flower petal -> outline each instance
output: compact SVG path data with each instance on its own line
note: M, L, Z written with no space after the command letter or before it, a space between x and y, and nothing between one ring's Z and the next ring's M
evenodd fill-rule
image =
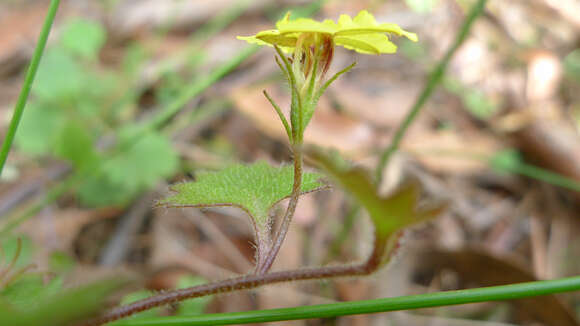
M246 41L251 44L264 45L272 46L277 44L285 53L291 53L296 44L297 38L291 35L282 35L276 30L266 30L252 36L237 36L237 40L238 39Z
M334 39L336 45L344 46L345 48L366 54L378 54L395 53L398 47L390 41L386 35L373 33L373 34L346 35L342 36L336 36Z
M388 23L378 24L372 14L365 10L362 10L353 18L347 15L341 15L337 23L331 20L326 20L322 22L318 22L314 20L305 18L299 18L295 20L290 20L290 11L279 21L276 24L277 29L263 31L253 36L243 37L237 37L250 43L261 45L278 45L286 52L292 52L300 35L306 33L332 35L335 44L343 46L348 49L354 50L361 53L370 54L392 53L396 52L397 47L389 39L385 33L394 34L398 36L404 36L413 41L417 42L417 34L405 31L396 24Z
M305 32L310 33L317 33L334 34L338 29L338 25L333 21L328 19L321 22L316 21L312 19L304 18L299 18L295 20L290 21L290 11L285 16L285 17L276 23L277 30L283 35L293 33L301 33Z
M339 30L335 34L336 36L341 35L353 35L375 33L373 32L382 33L391 33L400 36L404 36L415 42L417 41L417 34L405 31L396 24L390 23L378 24L372 14L365 10L362 10L353 20L347 15L341 15L338 21Z

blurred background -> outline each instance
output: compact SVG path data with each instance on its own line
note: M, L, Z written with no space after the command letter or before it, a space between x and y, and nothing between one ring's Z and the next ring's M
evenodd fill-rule
M252 162L261 158L276 164L291 160L282 125L261 92L265 88L284 108L290 103L285 83L275 63L273 48L254 49L234 37L270 28L287 10L325 20L367 9L381 22L392 22L419 35L418 44L394 36L397 54L368 57L338 47L331 71L338 71L356 60L357 66L331 86L323 98L306 134L306 142L335 148L356 164L374 169L380 155L424 87L428 76L453 42L474 0L331 0L327 1L221 0L71 0L62 2L14 145L0 183L0 270L20 271L11 282L3 281L0 298L8 302L25 302L49 292L109 276L126 275L140 283L121 295L126 302L161 290L193 285L251 271L254 255L250 223L241 211L233 209L153 209L154 202L168 193L168 184L194 180L198 172L216 170L234 162ZM367 299L556 278L580 274L580 2L576 0L490 0L449 64L448 70L403 140L402 147L385 168L384 190L410 174L423 182L426 196L448 199L451 207L435 221L406 232L404 247L393 264L370 277L268 286L257 290L210 297L146 313L163 315L239 311ZM337 189L303 196L290 231L275 264L275 270L363 260L371 249L372 229L367 218L342 191ZM278 323L283 325L577 325L580 318L580 294L575 293L509 302L496 302L383 314ZM5 134L49 1L1 0L0 5L0 134ZM44 285L31 294L13 285L20 281Z

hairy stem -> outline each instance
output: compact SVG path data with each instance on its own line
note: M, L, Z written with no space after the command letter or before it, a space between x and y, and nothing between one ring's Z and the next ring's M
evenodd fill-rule
M296 207L299 199L302 179L303 153L302 146L301 144L293 144L294 160L294 182L288 206L282 220L281 224L275 237L271 248L263 262L263 264L258 265L256 271L257 275L265 274L271 267L278 253L288 231L292 219L295 213Z
M362 264L352 265L329 266L314 268L273 272L265 274L252 274L183 289L169 291L110 310L99 317L84 323L78 326L97 326L129 316L142 311L192 298L201 297L209 295L250 289L269 284L294 281L320 279L349 276L361 276L370 274L377 270L380 265L380 256L384 253L381 247L376 245L368 260Z

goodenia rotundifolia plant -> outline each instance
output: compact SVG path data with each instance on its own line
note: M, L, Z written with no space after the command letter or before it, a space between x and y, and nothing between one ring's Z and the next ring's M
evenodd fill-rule
M395 24L387 23L377 23L373 15L363 9L354 19L347 15L341 15L337 22L331 20L317 21L305 18L291 20L289 12L276 25L276 29L263 31L251 36L237 38L253 44L273 46L277 55L276 60L290 87L291 97L289 118L285 116L280 108L264 90L265 96L277 113L287 134L292 153L292 165L272 166L264 161L248 165L234 165L217 172L201 174L195 182L177 184L172 187L173 195L158 202L158 207L207 207L230 206L240 208L250 218L254 231L256 246L255 269L249 274L189 288L166 292L123 306L117 307L90 321L85 325L98 325L125 317L144 310L174 302L213 294L253 288L272 283L346 276L368 275L387 263L398 248L403 228L436 216L445 206L438 202L418 204L421 188L417 182L406 182L388 196L381 196L378 192L374 181L369 178L367 172L359 168L354 168L337 156L320 149L304 146L304 133L314 113L320 98L333 81L353 67L354 63L327 79L327 74L331 65L336 45L361 53L375 55L395 53L398 48L388 39L392 35L405 37L417 42L416 34L405 31ZM373 251L363 263L271 272L270 269L284 240L301 195L326 188L320 173L304 171L304 155L309 156L318 168L354 197L367 211L374 226ZM288 197L288 204L276 231L272 232L274 224L272 207Z

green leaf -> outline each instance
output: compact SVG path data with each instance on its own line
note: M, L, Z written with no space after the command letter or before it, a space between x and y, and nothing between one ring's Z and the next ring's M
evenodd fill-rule
M136 194L141 191L150 188L162 179L169 177L176 171L179 165L179 159L168 138L156 132L149 132L137 140L130 133L123 137L119 149L120 153L107 162L105 169L105 175L113 185L121 185L122 188L132 194Z
M62 286L62 278L54 278L46 284L43 279L45 276L39 273L25 273L16 280L4 287L0 292L0 297L8 303L11 307L22 310L28 310L36 307L42 300L58 293Z
M106 40L106 32L102 25L97 22L87 20L77 19L68 22L63 28L60 41L63 46L64 47L71 52L80 56L90 59L95 59Z
M65 122L66 117L57 109L51 106L42 106L37 103L30 103L24 112L22 121L15 139L16 146L23 152L36 155L47 154L51 152L61 129Z
M47 50L42 59L33 88L33 94L38 97L44 100L66 100L81 95L84 88L85 83L89 77L86 77L84 70L71 54L64 49L58 47Z
M77 322L86 319L105 307L105 299L114 291L127 283L126 280L120 279L102 281L74 289L70 289L48 297L40 301L36 308L26 311L20 312L20 322L16 325L30 325L57 326L75 324L72 322Z
M61 130L55 144L55 154L60 157L69 161L78 169L82 169L87 166L90 166L97 158L97 154L93 146L94 138L90 133L88 128L86 128L74 121L68 121L65 126Z
M91 175L78 187L77 192L81 203L89 207L123 206L127 204L132 199L135 194L131 192L134 187L125 188L123 184L117 184L113 183L101 174L99 175Z
M274 167L263 161L248 165L234 165L217 172L200 174L196 182L183 183L175 185L171 188L176 194L160 201L159 205L167 207L196 207L233 206L241 208L248 213L258 227L267 227L269 211L271 207L291 194L293 182L293 166ZM324 185L318 181L322 177L316 173L307 172L303 174L302 193L313 191L320 188Z
M352 167L340 158L337 153L329 154L311 146L307 151L317 164L343 188L348 192L367 210L375 228L375 245L385 250L380 256L387 259L392 243L389 243L389 239L402 229L417 223L433 218L443 210L445 206L442 202L434 202L427 204L419 204L419 196L422 188L417 181L411 180L403 183L393 192L387 196L381 196L365 170L357 167Z

